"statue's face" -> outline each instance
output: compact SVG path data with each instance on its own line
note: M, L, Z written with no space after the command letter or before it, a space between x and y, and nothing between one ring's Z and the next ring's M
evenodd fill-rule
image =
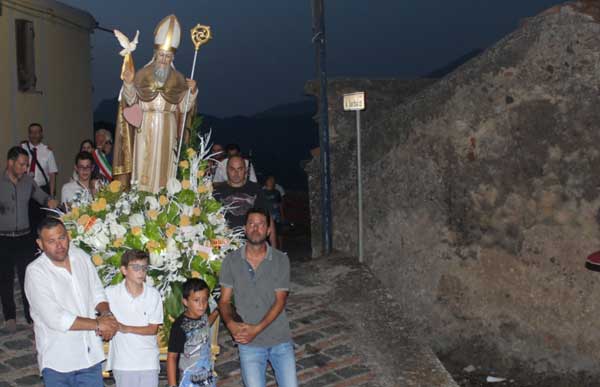
M174 59L174 53L170 51L161 50L157 50L155 56L156 63L162 67L166 67L170 66Z

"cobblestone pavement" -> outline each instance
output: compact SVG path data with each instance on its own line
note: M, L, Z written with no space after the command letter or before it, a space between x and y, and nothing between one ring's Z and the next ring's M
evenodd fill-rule
M292 259L291 292L287 308L296 347L297 372L301 386L372 387L459 387L427 344L420 339L419 328L412 325L403 314L402 307L398 305L366 266L358 264L354 257L334 256L305 261L300 258L308 254L293 254ZM0 329L0 387L11 386L43 386L38 374L31 327L23 324L22 310L18 310L18 332L11 335ZM222 326L219 337L221 352L216 363L220 387L242 386L237 351L226 330ZM276 386L273 374L268 371L268 386ZM166 385L164 371L161 375L161 387ZM108 378L106 385L110 386L115 383ZM20 300L16 286L16 298Z
M354 347L352 326L341 316L329 308L326 297L310 291L311 286L293 283L287 311L291 322L296 349L297 368L300 385L313 387L324 386L344 387L349 386L376 387L385 385L377 379L378 371L376 365L368 362L358 349ZM38 374L35 353L33 332L31 327L20 323L16 334L10 334L0 329L0 387L11 386L43 386ZM226 329L221 328L219 338L221 353L215 365L219 376L218 386L241 386L241 380L237 351ZM272 372L268 371L268 386L276 386ZM291 277L304 266L300 263L294 263ZM167 385L164 373L161 377L161 386ZM22 311L18 311L18 320L23 321ZM106 385L113 385L112 380L107 380ZM17 292L16 299L20 299Z

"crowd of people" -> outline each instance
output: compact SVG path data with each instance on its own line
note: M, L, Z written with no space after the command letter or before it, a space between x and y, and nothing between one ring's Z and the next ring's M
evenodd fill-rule
M0 240L7 247L0 272L0 297L7 331L16 332L16 308L13 294L15 269L23 295L22 299L26 323L33 324L40 372L46 386L103 386L102 369L112 370L117 386L158 386L159 356L157 333L163 321L163 305L158 291L145 281L149 263L148 253L129 249L121 258L120 270L124 279L121 283L104 288L89 255L70 243L67 231L60 219L48 215L42 208L67 208L76 195L86 195L92 200L103 185L111 181L112 135L107 129L95 131L94 141L84 139L74 158L74 169L69 181L60 188L60 201L56 201L58 168L52 148L43 143L43 126L34 122L28 129L28 140L9 149L5 172L0 180ZM240 146L213 144L208 173L214 184L214 197L229 208L226 217L230 227L244 229L246 244L225 258L220 273L220 297L217 308L209 309L209 286L202 279L190 278L183 285L181 298L186 311L173 322L169 337L167 363L168 386L216 386L210 350L210 328L219 314L238 346L242 378L246 387L265 386L267 361L272 365L279 386L297 386L294 352L285 306L289 289L290 267L288 257L281 250L281 229L284 222L283 199L285 192L271 175L259 186L253 163L242 156ZM111 342L106 363L102 340Z

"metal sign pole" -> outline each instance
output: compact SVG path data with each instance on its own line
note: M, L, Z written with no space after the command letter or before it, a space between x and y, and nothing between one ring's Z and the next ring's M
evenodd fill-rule
M362 180L362 169L361 136L361 124L360 111L365 109L365 92L353 92L355 93L344 94L343 104L345 111L356 111L356 126L357 156L357 202L358 218L358 255L359 263L364 263L364 249L363 216Z
M363 210L362 187L362 168L361 145L361 129L360 110L356 110L356 117L357 139L357 168L358 202L358 231L359 235L358 242L358 253L359 263L364 263L363 236Z

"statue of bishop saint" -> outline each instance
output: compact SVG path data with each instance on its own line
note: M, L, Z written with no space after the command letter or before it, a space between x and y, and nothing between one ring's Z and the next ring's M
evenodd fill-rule
M140 190L156 193L166 185L168 179L175 176L177 168L176 156L182 121L187 104L188 119L194 116L197 93L196 81L188 79L174 68L173 60L181 39L181 28L178 20L173 14L163 19L155 29L155 48L152 60L135 74L130 52L125 58L121 75L123 82L120 97L119 115L117 119L116 136L113 166L113 174L126 185L130 181L138 184Z

